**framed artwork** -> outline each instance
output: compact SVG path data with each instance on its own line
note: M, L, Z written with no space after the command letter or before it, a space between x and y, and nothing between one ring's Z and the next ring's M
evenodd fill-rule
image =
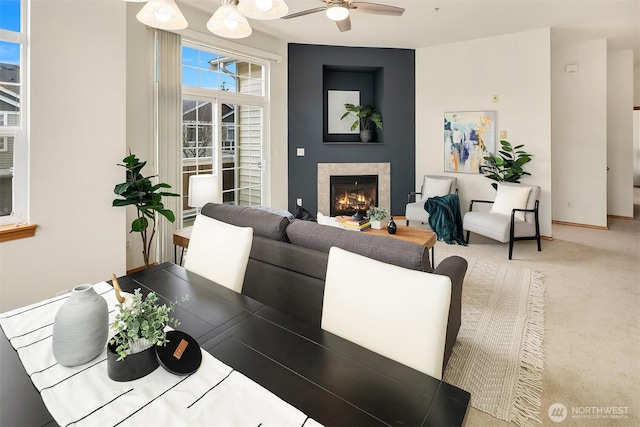
M484 157L495 152L496 138L496 111L468 111L464 112L444 112L444 172L451 172L472 173L477 174L481 173L480 166L486 164Z
M341 117L346 111L344 105L348 103L356 105L360 105L360 91L355 91L328 90L327 95L327 130L329 134L359 134L360 130L359 127L352 131L350 128L354 121L353 119L348 119L342 120Z

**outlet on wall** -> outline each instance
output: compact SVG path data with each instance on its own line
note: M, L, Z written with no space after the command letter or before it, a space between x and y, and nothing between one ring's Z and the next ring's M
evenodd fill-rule
M572 206L571 201L568 201L567 203L567 207L571 208L570 207Z
M303 201L302 198L298 198L296 199L296 203L298 206L302 206Z

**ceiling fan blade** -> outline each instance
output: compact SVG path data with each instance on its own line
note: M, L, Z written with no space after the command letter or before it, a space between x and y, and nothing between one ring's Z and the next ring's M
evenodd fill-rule
M366 13L383 15L396 16L400 16L404 13L405 9L403 8L392 6L380 4L365 2L356 1L352 1L348 7L353 10Z
M281 19L288 19L306 15L318 12L324 11L326 10L326 6L322 6L320 7L319 7L303 11L290 14L287 15L282 17Z
M341 32L349 31L351 28L351 22L350 17L347 17L347 18L341 21L336 21L336 23L338 27Z

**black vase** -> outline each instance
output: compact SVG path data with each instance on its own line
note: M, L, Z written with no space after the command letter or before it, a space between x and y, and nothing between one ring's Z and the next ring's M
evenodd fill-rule
M393 217L390 217L390 220L387 226L387 230L389 234L395 234L397 230L397 226L395 222L393 221Z
M159 362L156 355L155 345L141 352L128 355L121 361L116 361L119 356L116 352L116 345L109 343L107 346L107 372L110 379L120 382L131 381L140 378L152 372L159 367Z

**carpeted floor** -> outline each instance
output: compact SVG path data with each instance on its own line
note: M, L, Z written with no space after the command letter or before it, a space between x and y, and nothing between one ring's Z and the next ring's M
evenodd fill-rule
M537 252L535 241L515 242L513 261L508 261L508 246L473 234L470 245L466 247L437 242L436 252L455 254L537 270L544 274L546 312L545 310L544 364L541 415L542 426L619 427L640 427L640 188L635 188L635 219L609 219L609 231L553 224L553 241L542 240L542 252ZM507 427L513 425L471 407L467 419L467 426ZM548 409L559 402L567 408L567 418L561 423L552 422L548 415ZM608 411L618 414L602 414Z

